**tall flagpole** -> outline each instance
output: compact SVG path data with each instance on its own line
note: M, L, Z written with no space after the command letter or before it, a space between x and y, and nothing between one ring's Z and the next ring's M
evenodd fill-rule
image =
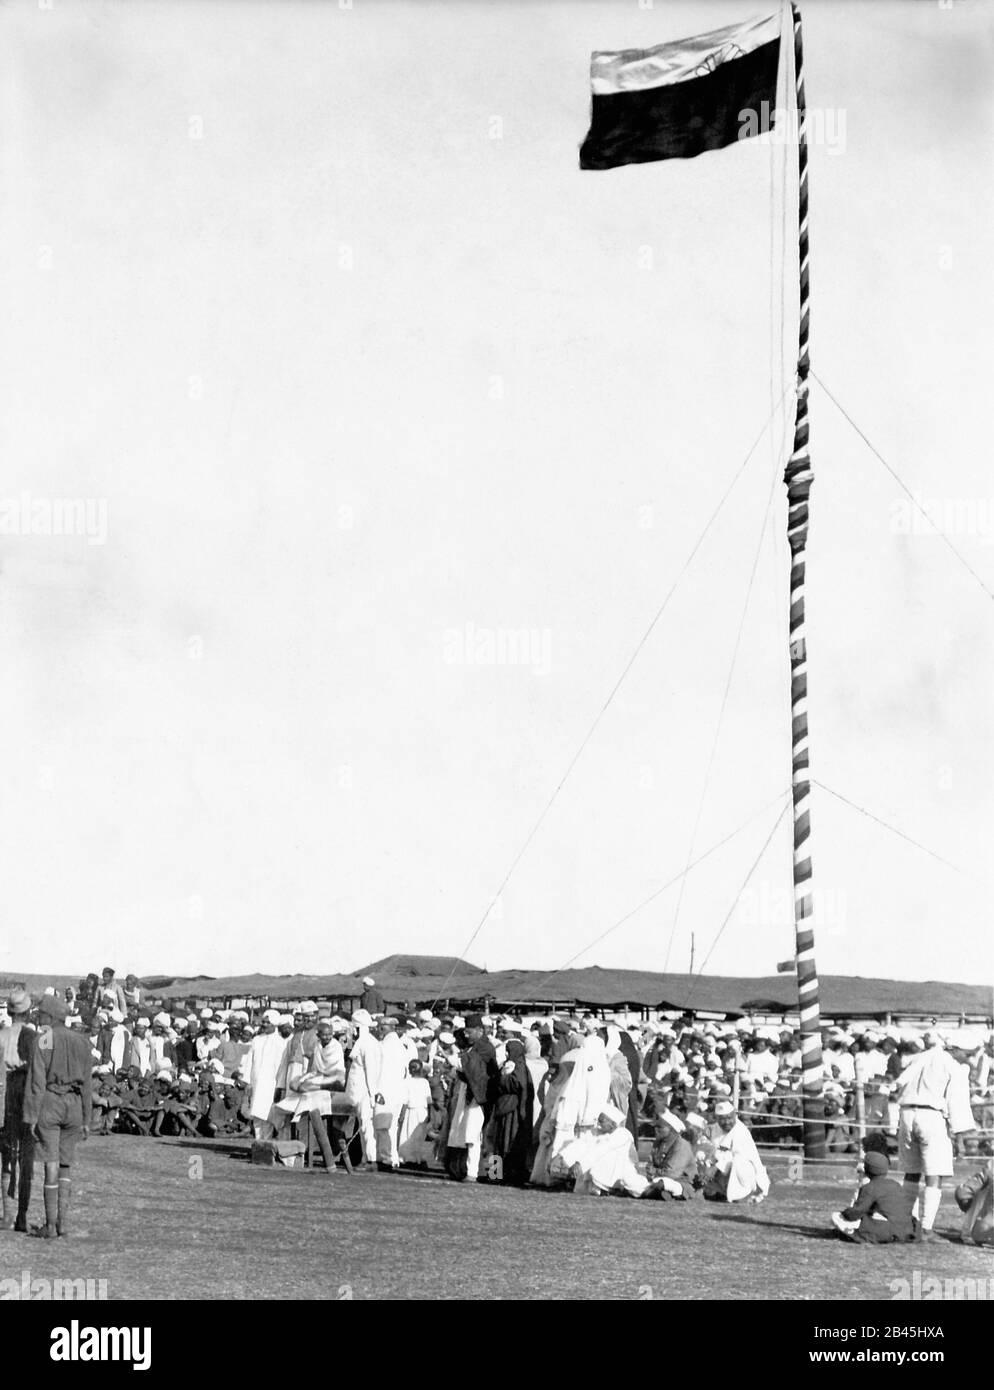
M807 663L804 583L809 501L813 473L809 452L808 396L810 307L809 302L808 157L800 9L792 3L798 146L799 337L796 391L797 397L793 448L784 476L788 497L787 532L791 555L789 631L791 676L794 918L802 1058L804 1153L809 1158L825 1157L825 1140L819 992L814 950L810 816L809 736L807 710Z

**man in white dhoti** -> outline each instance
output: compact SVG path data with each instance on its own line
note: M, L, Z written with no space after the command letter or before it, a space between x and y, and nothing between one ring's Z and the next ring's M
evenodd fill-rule
M272 1114L276 1097L277 1085L288 1043L277 1031L280 1014L274 1009L264 1011L259 1032L253 1039L244 1066L244 1074L249 1096L249 1112L256 1140L272 1138L275 1132Z
M731 1102L721 1101L715 1107L716 1124L710 1135L713 1146L713 1154L705 1180L704 1199L733 1202L748 1199L757 1203L762 1201L769 1192L770 1182L750 1131L738 1118Z
M356 1108L365 1164L371 1166L377 1162L377 1148L373 1120L374 1097L378 1093L381 1064L381 1048L379 1040L372 1033L373 1020L368 1010L360 1009L353 1013L351 1022L356 1034L350 1053L346 1084L346 1095Z
M398 1146L398 1128L407 1085L409 1058L397 1032L398 1020L394 1017L384 1017L379 1023L380 1069L376 1091L373 1097L373 1125L375 1133L377 1166L379 1171L397 1171L401 1167Z
M638 1198L650 1187L649 1180L639 1171L634 1140L625 1126L626 1113L612 1104L605 1104L597 1118L595 1127L565 1146L555 1161L555 1166L561 1165L575 1178L574 1195L598 1195L615 1192Z

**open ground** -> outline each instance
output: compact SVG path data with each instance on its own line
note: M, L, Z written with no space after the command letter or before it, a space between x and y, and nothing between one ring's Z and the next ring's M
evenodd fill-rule
M798 1182L789 1181L787 1156L771 1159L772 1196L758 1207L648 1202L455 1184L435 1173L395 1175L252 1167L246 1141L144 1140L113 1136L90 1139L77 1150L73 1235L51 1242L0 1232L0 1279L105 1280L107 1298L204 1299L799 1299L889 1300L895 1297L892 1281L914 1277L975 1280L990 1293L994 1264L989 1253L950 1240L898 1247L850 1246L826 1230L830 1211L845 1205L854 1183L852 1161L827 1166ZM937 1224L942 1234L955 1235L961 1217L948 1193ZM41 1171L38 1167L32 1216L41 1218Z

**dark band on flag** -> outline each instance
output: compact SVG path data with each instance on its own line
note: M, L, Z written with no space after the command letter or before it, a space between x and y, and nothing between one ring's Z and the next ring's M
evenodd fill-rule
M581 169L601 169L674 158L692 158L768 131L774 127L780 45L776 16L746 26L735 26L687 42L697 46L685 59L679 42L653 50L594 55L591 128L579 151ZM711 39L712 52L700 47Z

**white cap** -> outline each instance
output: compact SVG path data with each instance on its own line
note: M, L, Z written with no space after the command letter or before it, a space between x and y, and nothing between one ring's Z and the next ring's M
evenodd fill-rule
M362 978L362 983L366 986L372 987L375 983L374 977L368 976Z
M262 1018L265 1023L271 1023L277 1026L281 1019L281 1014L276 1010L271 1008L263 1011Z
M201 1020L208 1020L213 1018L214 1014L212 1009L206 1007L201 1010L199 1015Z

